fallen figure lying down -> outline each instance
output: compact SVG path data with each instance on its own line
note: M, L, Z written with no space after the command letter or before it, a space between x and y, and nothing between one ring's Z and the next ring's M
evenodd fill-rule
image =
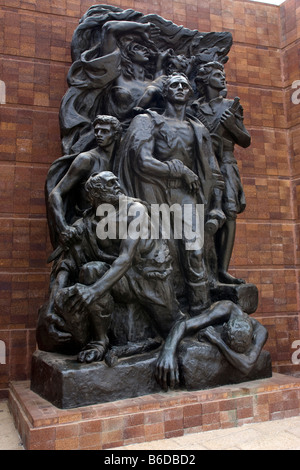
M182 339L197 334L200 340L204 338L218 347L229 363L244 374L248 374L254 366L267 340L268 334L266 328L256 320L250 317L239 308L239 306L230 301L218 301L199 315L176 323L170 332L163 346L158 359L156 367L156 380L164 390L172 389L180 384L180 378L177 354L178 347Z

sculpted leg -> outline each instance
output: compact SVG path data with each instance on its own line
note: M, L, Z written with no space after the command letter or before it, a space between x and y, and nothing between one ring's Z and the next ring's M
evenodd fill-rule
M63 270L58 273L51 287L51 290L48 302L40 308L39 313L36 336L39 349L46 351L62 351L70 346L72 342L72 338L64 319L59 313L58 309L56 307L55 298L58 291L62 288L67 285L69 275L67 271Z
M95 299L88 307L88 315L90 330L90 340L84 346L79 353L77 359L81 363L86 362L88 363L102 360L108 347L109 341L107 335L114 306L114 301L111 295L108 293L99 299ZM87 264L80 270L79 280L88 285L93 284L98 279L102 277L105 272L110 268L108 264L100 262L92 262Z
M114 301L110 294L107 294L91 306L89 310L89 315L92 332L92 340L87 343L79 353L77 358L78 362L86 362L88 363L96 361L100 361L103 359L108 347L109 342L107 334L110 324L111 316L114 306Z
M194 316L200 313L210 305L210 301L209 284L207 277L203 259L203 253L201 249L196 251L186 251L184 255L186 260L186 278L187 288L189 296L190 312L191 316Z
M228 273L229 264L232 254L235 239L236 227L236 217L231 219L227 219L223 227L219 231L216 238L217 242L218 262L219 282L227 284L242 284L246 281L234 277Z

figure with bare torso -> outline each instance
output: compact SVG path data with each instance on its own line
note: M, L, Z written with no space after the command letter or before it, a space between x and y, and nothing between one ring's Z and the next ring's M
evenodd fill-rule
M80 153L72 162L67 172L50 193L48 197L48 211L53 229L61 246L70 246L74 239L78 238L78 230L73 225L76 219L81 218L84 211L91 205L87 198L84 185L91 174L111 169L113 157L121 137L121 126L119 122L115 117L103 115L98 115L93 123L95 136L97 143L97 147L88 151ZM68 204L65 202L72 197L72 203Z
M187 118L186 113L186 107L192 91L187 77L179 73L175 73L166 80L164 91L166 107L162 115L155 112L150 112L137 116L133 121L123 141L120 159L118 165L121 182L128 193L133 196L138 197L150 204L156 204L167 203L170 208L174 204L194 207L198 204L206 204L212 193L215 197L214 213L218 214L219 218L223 220L223 214L220 207L220 199L216 197L218 185L222 184L217 163L214 156L208 131L202 125ZM179 255L189 293L190 313L194 315L210 304L208 281L203 256L203 247L193 250L186 250L184 237L179 243Z
M200 340L204 338L217 347L225 357L229 363L244 374L248 374L254 366L268 337L268 333L265 327L259 323L256 319L250 317L241 310L239 306L230 301L221 301L213 304L199 316L182 321L176 322L164 344L159 356L156 368L156 379L163 389L174 388L180 384L180 377L177 356L177 350L180 343L184 338L198 334Z
M55 277L48 302L40 309L37 336L39 347L44 350L59 351L78 351L78 362L90 362L102 360L110 343L107 335L114 306L114 297L137 301L143 305L161 338L166 337L173 325L184 317L175 298L172 285L169 279L172 270L170 254L166 244L161 240L154 240L140 233L136 236L123 237L119 230L119 223L128 227L138 214L144 218L146 230L151 229L147 209L141 201L125 196L114 174L106 171L90 177L86 184L86 191L93 208L74 224L79 230L81 236L79 241L75 241L66 252L62 254L55 267ZM114 232L105 237L99 236L99 208L100 204L110 205L116 224ZM125 214L119 211L120 203L126 206Z

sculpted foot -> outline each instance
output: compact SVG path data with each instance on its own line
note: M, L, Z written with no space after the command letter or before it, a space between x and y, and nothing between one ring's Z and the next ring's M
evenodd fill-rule
M83 350L79 353L77 357L77 361L81 363L89 363L93 362L100 361L102 360L106 351L106 349L103 345L103 344L95 342L91 342L85 346Z
M236 284L240 285L241 284L245 284L245 280L244 280L240 278L236 278L228 273L229 272L219 271L219 281L220 283L229 284Z

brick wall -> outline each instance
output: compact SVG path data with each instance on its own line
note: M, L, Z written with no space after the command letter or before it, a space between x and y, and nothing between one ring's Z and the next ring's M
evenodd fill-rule
M248 204L245 213L239 218L235 248L231 266L234 274L258 285L260 295L259 307L255 315L268 329L270 334L266 348L271 352L275 371L290 372L298 368L291 365L292 342L300 338L299 263L300 165L299 148L300 105L292 104L293 82L300 79L299 61L300 53L300 6L298 0L288 0L280 7L243 0L210 0L204 3L199 0L152 0L120 0L107 3L124 8L132 8L145 13L156 13L178 24L201 31L231 31L234 41L226 69L229 86L229 97L240 96L245 112L245 123L252 136L252 147L237 152L238 159ZM94 3L90 0L0 0L0 78L5 84L6 92L0 86L0 128L1 132L0 155L0 189L1 193L0 222L0 340L5 342L6 360L0 359L0 396L6 396L9 380L23 380L30 377L31 355L35 348L35 329L38 308L48 295L49 268L45 261L51 251L45 214L44 193L44 182L50 163L61 155L58 116L60 101L67 88L66 77L70 64L70 41L79 18Z

